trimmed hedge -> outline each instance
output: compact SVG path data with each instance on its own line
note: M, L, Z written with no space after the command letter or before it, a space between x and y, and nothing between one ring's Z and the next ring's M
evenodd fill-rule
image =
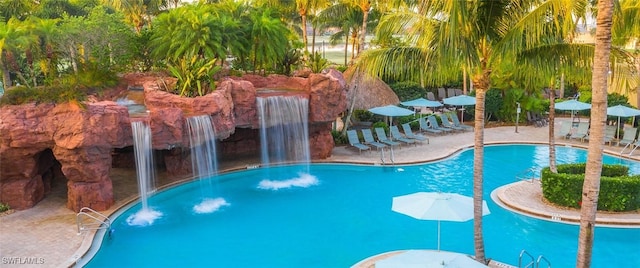
M609 211L632 211L640 208L640 175L628 176L628 166L603 164L602 175L600 181L600 191L598 201L598 210ZM565 164L557 166L558 172L557 174L551 172L549 167L543 168L541 172L541 179L543 196L549 201L558 205L576 208L580 208L582 195L582 191L585 173L586 163L578 164Z

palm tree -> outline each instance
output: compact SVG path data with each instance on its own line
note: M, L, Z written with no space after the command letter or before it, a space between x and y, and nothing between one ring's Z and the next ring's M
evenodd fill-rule
M597 2L598 11L596 21L596 29L595 48L592 83L592 97L591 122L589 140L588 156L585 171L585 177L583 187L579 238L578 245L577 262L576 267L582 268L591 267L591 262L594 234L595 221L598 199L598 195L600 188L600 179L602 168L602 161L604 145L604 130L606 122L607 96L607 88L610 60L612 19L613 9L613 0L601 0Z
M418 13L415 7L401 8L383 18L380 23L377 34L385 36L404 32L410 45L366 51L356 65L374 76L416 81L438 86L449 81L459 81L462 70L458 66L464 66L471 76L476 94L474 150L474 242L476 259L481 262L485 262L484 243L482 231L483 168L484 146L485 95L491 84L492 72L501 68L503 61L523 60L529 51L545 54L560 53L564 55L578 55L579 64L589 66L587 45L580 54L574 50L563 46L553 49L559 40L563 39L572 28L571 16L584 7L584 1L577 2L557 1L535 1L483 0L479 1L422 1L423 11Z
M319 13L317 20L326 27L336 27L342 30L335 33L330 36L330 43L334 45L344 39L345 46L344 53L344 65L348 65L348 50L350 37L357 37L359 32L363 16L360 10L351 6L343 4L338 4L327 8ZM355 42L353 45L355 51ZM352 56L355 57L355 56L352 52Z
M301 18L301 23L302 37L305 51L308 51L308 47L307 26L307 18L309 14L315 14L317 10L322 9L330 4L329 0L296 0L296 6L299 14ZM315 28L314 31L315 33Z

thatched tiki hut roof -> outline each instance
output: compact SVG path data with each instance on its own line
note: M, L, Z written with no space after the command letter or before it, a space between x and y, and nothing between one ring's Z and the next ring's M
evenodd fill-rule
M347 94L347 107L349 108L353 99L355 98L354 110L364 110L375 107L389 105L396 105L400 103L398 96L393 91L385 82L378 78L373 78L365 75L364 73L360 72L354 74L354 68L349 68L344 73L345 81L346 79L348 85ZM356 88L356 83L358 84Z

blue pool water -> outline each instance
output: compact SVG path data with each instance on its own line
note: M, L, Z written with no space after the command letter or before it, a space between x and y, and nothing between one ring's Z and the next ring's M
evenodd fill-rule
M128 226L125 218L141 209L138 203L122 212L113 222L114 233L109 237L104 237L100 249L86 267L113 267L114 263L127 267L348 267L367 257L388 251L404 249L435 249L437 245L437 222L419 220L391 211L392 197L420 191L452 192L472 196L473 150L467 150L441 161L417 165L386 167L334 164L313 164L309 171L317 180L318 184L274 190L257 187L264 179L285 180L298 177L302 166L287 166L255 169L219 175L215 178L217 195L225 199L228 205L213 213L197 214L191 209L202 200L199 182L187 183L158 193L149 200L150 206L164 214L152 226ZM544 146L522 145L503 145L485 147L485 198L492 213L484 217L486 257L516 265L521 250L525 249L535 257L543 254L554 267L575 267L579 226L535 219L510 212L496 205L490 198L490 192L498 187L515 181L515 177L526 169L548 166L548 148ZM597 227L595 233L592 267L640 267L640 229L610 228ZM473 222L443 222L441 224L441 250L473 254ZM558 163L585 162L587 151L566 147L557 147ZM631 173L640 173L640 163L606 156L605 163L620 163L630 166Z

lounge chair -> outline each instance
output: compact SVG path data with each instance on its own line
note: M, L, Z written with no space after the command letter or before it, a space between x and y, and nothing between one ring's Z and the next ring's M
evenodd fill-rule
M356 131L357 130L347 130L347 134L348 140L351 146L358 149L360 153L364 150L370 150L370 147L361 143L360 142L358 135Z
M445 132L449 132L453 131L453 129L444 127L440 127L440 126L437 121L436 117L432 115L433 116L428 116L427 119L432 128L444 131Z
M384 129L380 127L376 127L375 130L378 141L387 145L392 146L400 146L401 144L401 143L394 141L390 140L387 136Z
M584 140L587 136L588 138L589 124L588 122L579 122L578 125L576 132L570 137L573 138L580 139L581 141L585 141Z
M559 132L559 136L561 136L565 139L570 138L572 135L572 123L570 122L563 122L561 125Z
M474 129L473 127L466 125L462 124L459 119L457 115L457 113L448 113L448 115L452 121L453 125L457 127L463 128L463 130L473 131Z
M433 101L437 101L433 92L427 92L427 99Z
M440 134L445 133L443 132L445 131L432 128L427 122L426 118L424 117L420 117L419 120L420 130L422 131L431 133L436 134Z
M454 126L449 120L449 116L445 113L443 113L439 115L443 127L451 129L458 131L463 131L465 130L461 127Z
M409 123L404 123L406 124L402 124L402 126L404 133L406 137L420 141L426 141L429 145L429 139L426 137L422 135L418 134L414 134Z
M616 126L608 125L605 127L604 144L609 143L609 145L612 145L612 143L615 139L616 130ZM589 140L589 135L588 135L583 138L585 140Z
M445 88L438 88L438 98L441 102L444 98L447 98L446 92Z
M407 144L416 144L416 140L415 139L411 139L403 136L396 125L392 125L391 127L390 125L390 132L393 139L401 142Z
M455 89L453 88L448 88L447 91L447 96L448 98L456 96L455 91Z
M628 127L624 127L624 133L622 139L619 140L617 144L619 147L622 143L622 145L627 145L631 144L636 140L636 136L638 128Z
M379 150L387 146L387 145L384 144L376 141L375 140L372 133L371 129L361 129L362 132L364 140L364 144L376 147L377 150Z

